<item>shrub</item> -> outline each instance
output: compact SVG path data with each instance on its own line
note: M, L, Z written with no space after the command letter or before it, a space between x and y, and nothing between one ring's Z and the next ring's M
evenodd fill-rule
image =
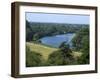
M61 51L57 50L59 51L54 51L53 53L49 55L48 62L47 60L48 65L53 65L51 66L56 65L62 65L64 61L64 59L61 53Z
M42 64L42 55L41 55L38 53L31 51L30 50L28 46L26 48L26 67L30 67L39 66Z

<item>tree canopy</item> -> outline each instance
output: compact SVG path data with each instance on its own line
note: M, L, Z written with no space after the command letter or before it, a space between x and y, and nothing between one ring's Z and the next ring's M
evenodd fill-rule
M38 40L43 37L47 36L51 36L61 34L71 33L75 33L80 30L83 26L82 24L66 24L52 23L43 23L29 22L26 20L26 41L34 41ZM84 25L86 27L89 25Z
M73 45L76 51L77 50L83 52L83 53L79 59L78 58L78 62L81 64L84 64L89 63L89 28L87 27L88 28L83 28L79 31L77 32L75 38L74 36L72 43L73 41Z

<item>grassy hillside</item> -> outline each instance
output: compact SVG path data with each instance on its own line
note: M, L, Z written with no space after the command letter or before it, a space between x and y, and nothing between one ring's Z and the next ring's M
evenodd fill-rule
M39 44L38 44L31 42L27 42L26 45L30 47L30 50L41 54L45 60L47 60L49 55L53 52L59 49L55 48L53 48ZM76 58L81 56L82 54L82 52L77 52L73 51L72 54L73 57Z
M69 65L80 64L79 61L79 59L83 53L78 51L77 52L75 51L71 51L73 52L69 53L70 55L69 57L68 52L65 60L65 57L63 55L65 54L59 49L61 48L54 48L39 44L31 42L27 42L26 44L28 48L27 49L27 61L26 66L30 67L35 66L48 66L63 65Z
M31 51L37 52L41 54L45 60L47 60L49 55L50 54L55 51L59 49L55 48L53 48L45 46L40 44L36 44L32 42L27 42L26 45L29 46Z

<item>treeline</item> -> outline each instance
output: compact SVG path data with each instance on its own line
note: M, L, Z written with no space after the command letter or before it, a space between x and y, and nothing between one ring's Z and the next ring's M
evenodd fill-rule
M81 51L83 53L78 60L79 63L82 64L89 64L89 44L90 46L89 41L89 27L85 28L87 27L80 29L81 30L77 32L75 37L73 38L72 42L75 50L77 51Z
M43 23L29 22L26 20L26 41L36 41L45 36L51 36L60 34L71 33L75 33L81 29L83 27L87 27L90 25L78 24L66 24L52 23Z

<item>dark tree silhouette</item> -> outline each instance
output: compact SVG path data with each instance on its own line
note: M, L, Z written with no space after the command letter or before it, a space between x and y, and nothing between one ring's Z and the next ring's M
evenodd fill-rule
M67 44L65 43L67 42L62 42L62 43L59 47L62 52L63 57L66 59L68 59L66 58L73 56L69 53L72 53L72 50L71 50L69 45Z

